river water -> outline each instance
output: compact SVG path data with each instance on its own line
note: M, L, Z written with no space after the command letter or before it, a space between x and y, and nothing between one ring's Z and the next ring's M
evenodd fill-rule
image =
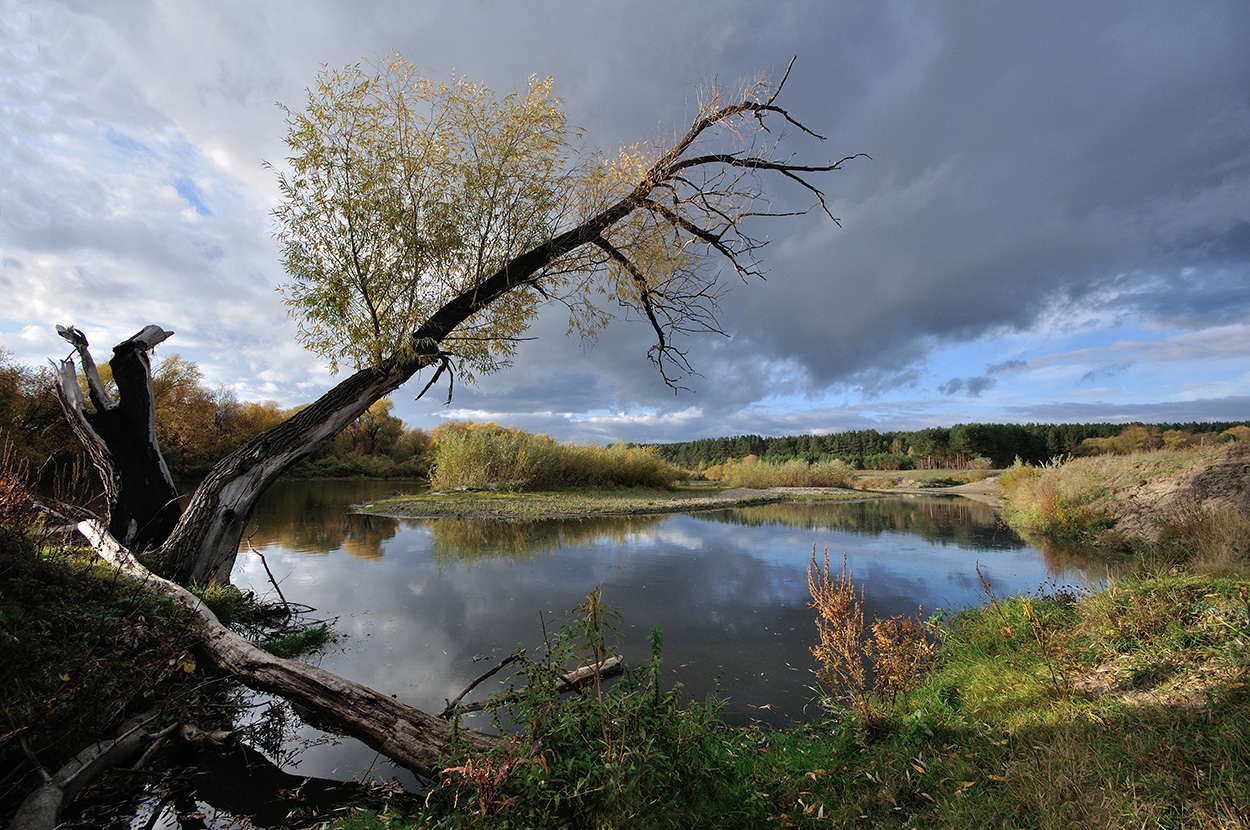
M291 481L274 486L254 513L250 542L265 558L288 600L314 606L318 617L333 618L338 640L316 659L322 667L435 712L476 677L521 645L533 651L542 645L544 623L550 630L593 589L602 583L604 600L620 612L621 653L632 666L645 662L652 626L663 629L665 674L694 698L715 692L728 700L724 718L731 723L763 722L778 725L816 715L811 645L816 635L805 573L814 549L838 568L844 553L856 583L863 586L867 618L923 611L926 616L986 600L977 566L996 595L1096 585L1106 573L1045 555L1008 529L987 505L941 496L899 497L840 504L780 504L685 514L523 522L393 519L352 514L350 507L419 486L375 481ZM304 728L298 737L313 743L296 758L299 774L347 779L374 776L412 781L355 741L317 744L315 731ZM276 600L260 558L244 545L234 575L235 584Z

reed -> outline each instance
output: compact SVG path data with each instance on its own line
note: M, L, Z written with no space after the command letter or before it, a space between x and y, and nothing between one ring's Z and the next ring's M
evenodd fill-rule
M687 473L663 460L654 448L624 445L562 444L546 435L537 435L492 424L466 424L436 432L435 458L430 486L437 489L548 490L588 487L667 487L686 478Z
M833 487L852 488L854 479L854 470L839 458L811 463L796 458L778 463L759 460L754 456L748 456L740 461L731 459L704 472L709 480L718 480L735 488L763 489L773 487Z

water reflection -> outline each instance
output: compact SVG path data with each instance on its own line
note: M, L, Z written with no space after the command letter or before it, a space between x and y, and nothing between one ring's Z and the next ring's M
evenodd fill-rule
M853 534L876 535L889 532L919 535L926 540L953 543L979 550L1012 549L1023 547L1025 543L1001 521L988 505L964 499L932 496L901 496L835 504L783 503L745 507L694 515L716 521L755 527L784 526L812 529L831 529Z
M1030 592L1048 584L1088 584L1104 573L1047 558L999 523L983 504L933 497L829 505L781 504L693 514L535 522L403 521L348 515L348 506L387 495L395 485L375 482L290 482L279 485L257 510L253 544L266 555L287 596L337 618L336 629L345 638L321 658L323 667L435 712L488 665L520 645L537 649L548 626L602 582L606 601L622 610L623 656L634 666L646 661L649 628L664 629L667 676L697 698L716 691L730 699L726 719L740 723L755 719L777 724L803 717L812 700L814 623L808 603L806 568L813 548L846 555L857 582L862 583L869 617L958 607L983 600L976 564L1000 593ZM347 776L369 764L373 753L345 745L306 754L301 770L318 775L336 767ZM235 583L265 592L267 580L258 558L244 550L235 573Z
M463 519L443 519L424 521L409 521L413 525L427 525L431 536L432 553L440 564L459 562L468 564L481 559L502 559L512 562L520 562L563 549L604 544L624 544L660 523L667 517L652 515L621 517L596 517L574 520L479 521Z
M385 543L395 536L399 525L392 519L349 513L351 506L410 491L420 485L416 482L339 479L319 479L306 481L280 481L267 491L249 523L248 538L256 548L277 547L302 553L324 554L341 551L355 557L369 560L382 558Z

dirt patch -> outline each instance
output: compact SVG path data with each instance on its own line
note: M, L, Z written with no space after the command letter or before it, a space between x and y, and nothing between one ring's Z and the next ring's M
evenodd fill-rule
M1175 523L1198 510L1250 515L1250 445L1235 443L1210 456L1205 457L1197 464L1170 475L1137 482L1117 491L1110 512L1113 527L1122 535L1156 542L1164 523Z
M1126 704L1139 705L1158 705L1190 709L1202 708L1207 705L1210 690L1235 677L1239 671L1218 656L1191 654L1176 662L1159 665L1144 665L1139 655L1120 654L1115 656L1074 679L1072 688L1078 693L1092 696L1113 695Z

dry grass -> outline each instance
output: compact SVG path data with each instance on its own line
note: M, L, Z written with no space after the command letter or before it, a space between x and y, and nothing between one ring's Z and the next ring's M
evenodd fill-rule
M687 478L686 472L662 460L654 448L623 445L561 444L545 435L536 435L492 424L471 424L441 432L437 439L431 486L441 489L477 489L523 491L594 487L643 487L664 488Z
M1184 564L1192 568L1214 572L1240 571L1250 564L1250 448L1234 445L1211 449L1166 450L1120 456L1077 458L1040 467L1016 466L999 476L1008 520L1021 531L1059 540L1073 540L1160 556L1159 564Z
M761 489L775 487L836 487L849 488L853 486L854 473L851 467L844 462L836 459L811 463L797 459L791 459L781 463L762 461L753 456L749 456L741 461L731 459L723 464L705 470L705 476L710 480L720 481L734 488Z
M839 691L849 697L856 709L866 718L872 714L867 694L866 671L863 652L864 643L863 591L856 592L845 554L840 575L830 570L828 550L825 551L823 567L816 557L816 550L813 546L812 560L808 567L809 590L812 598L810 606L817 611L818 644L810 648L820 665L816 677L835 693Z
M893 707L917 687L936 650L918 619L900 615L877 621L871 626L871 637L865 638L866 625L863 612L863 589L857 594L845 553L840 574L831 571L827 549L821 565L814 546L807 573L812 606L817 612L818 644L810 649L821 665L816 676L826 687L848 700L867 726L879 722L884 716L877 705L887 702ZM868 666L873 669L870 695Z

